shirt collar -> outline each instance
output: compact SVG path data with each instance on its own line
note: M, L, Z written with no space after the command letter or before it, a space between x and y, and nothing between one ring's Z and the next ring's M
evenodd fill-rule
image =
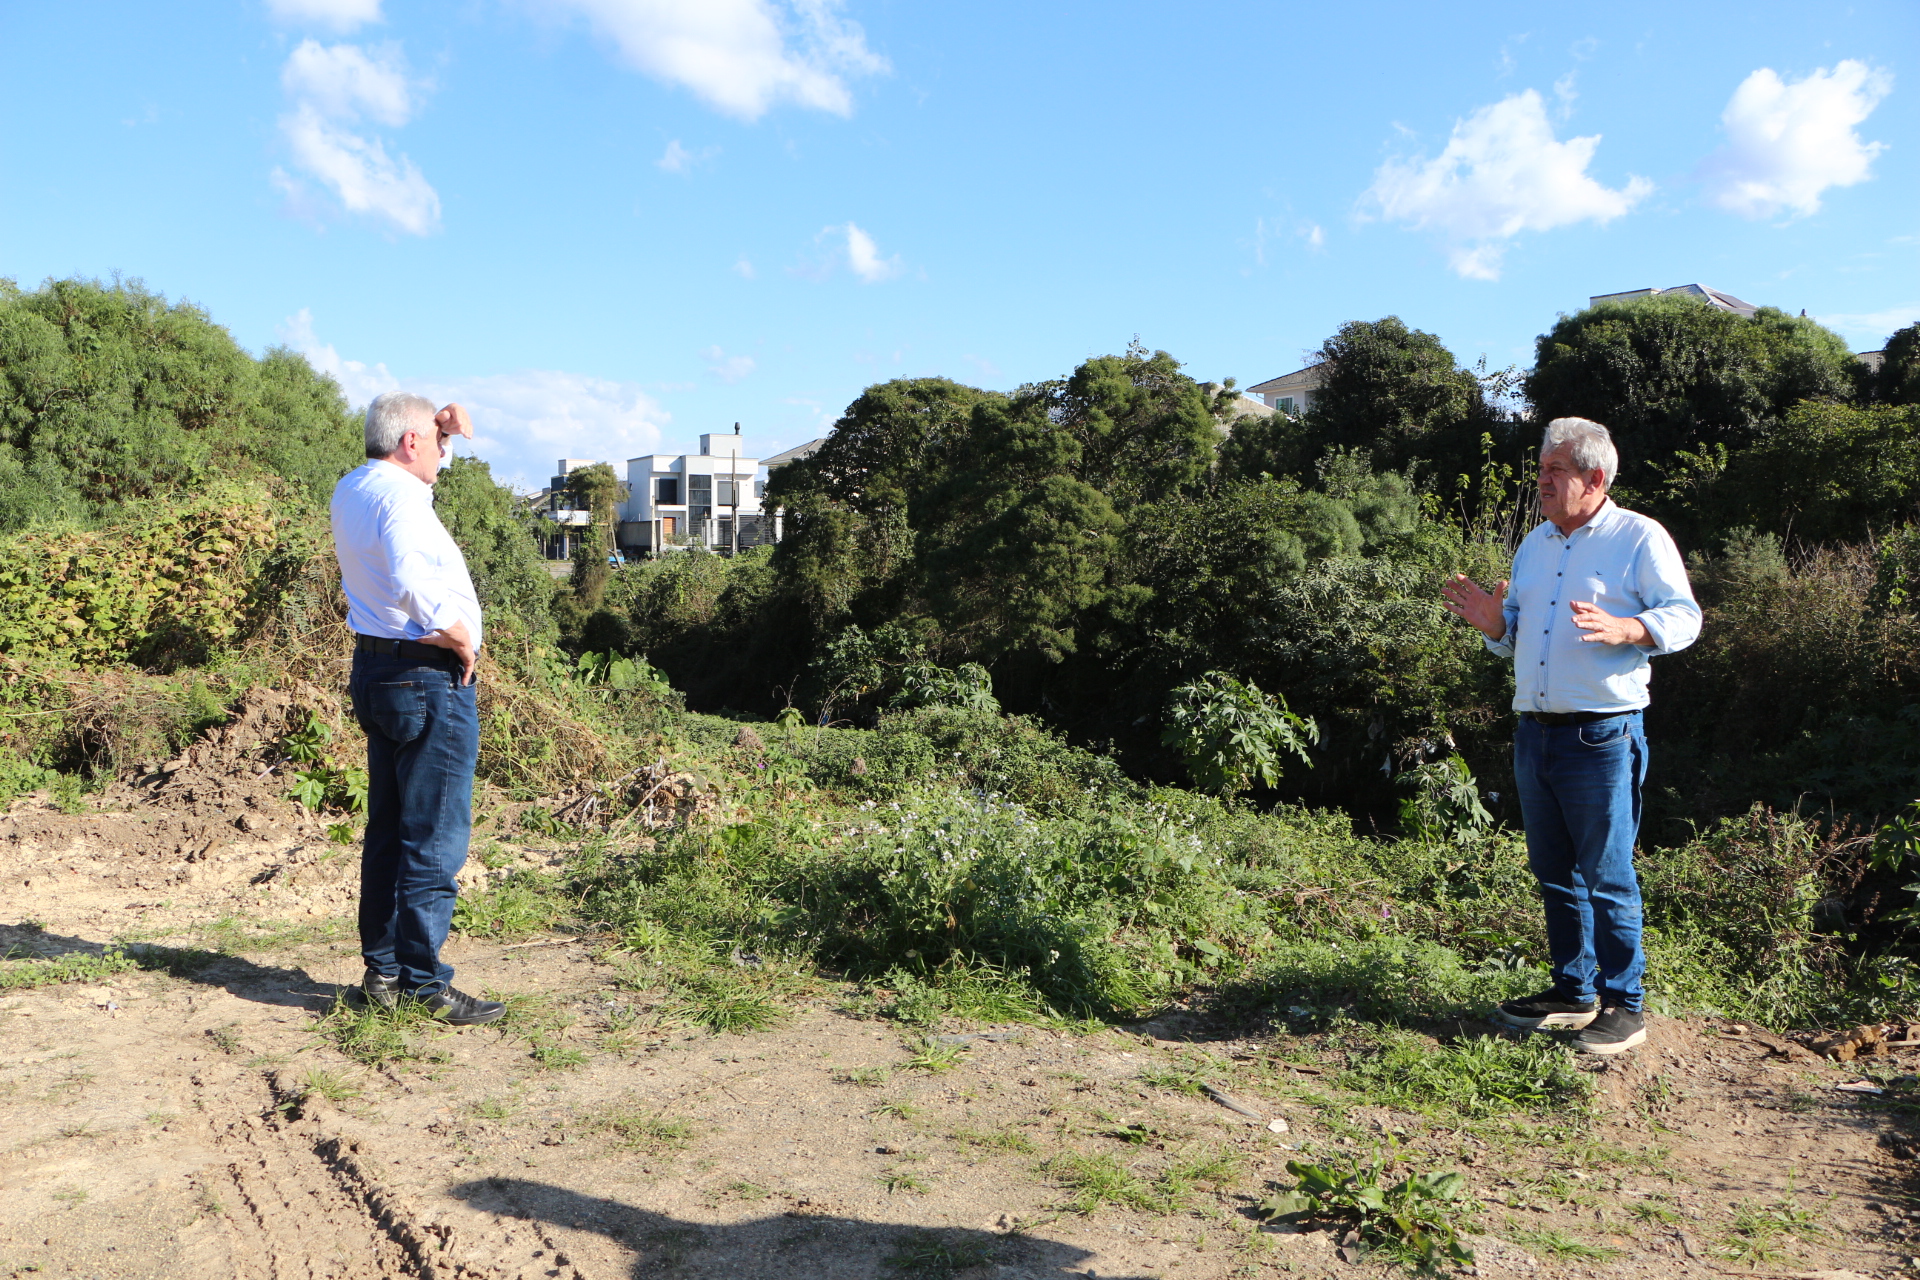
M1550 521L1544 522L1548 539L1568 540L1571 536L1585 532L1598 533L1615 519L1619 510L1610 497L1603 499L1603 505L1588 522L1574 530L1572 535L1562 533L1557 525Z

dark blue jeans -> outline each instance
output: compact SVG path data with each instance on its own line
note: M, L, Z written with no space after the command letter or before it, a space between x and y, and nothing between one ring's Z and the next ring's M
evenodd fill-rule
M369 775L359 922L365 966L386 977L399 976L403 991L437 990L448 984L454 971L438 957L450 927L456 896L455 877L468 855L473 779L478 753L476 686L462 686L459 663L450 655L445 663L355 651L350 686L355 716L367 734Z
M1632 857L1642 812L1641 789L1648 762L1641 713L1636 712L1582 725L1545 726L1522 716L1515 737L1515 771L1531 866L1542 893L1552 977L1555 985L1571 996L1640 1011L1643 1003L1642 901Z

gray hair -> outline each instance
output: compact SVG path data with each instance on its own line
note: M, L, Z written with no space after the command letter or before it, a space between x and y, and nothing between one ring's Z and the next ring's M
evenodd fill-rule
M423 431L431 427L436 410L432 401L418 395L398 391L385 393L375 398L368 407L365 420L365 448L367 458L383 459L389 457L399 446L403 435L409 430Z
M1572 462L1584 474L1597 469L1603 472L1603 486L1610 489L1618 470L1618 451L1607 428L1598 423L1575 416L1553 419L1546 428L1541 447L1542 459L1560 446L1571 443Z

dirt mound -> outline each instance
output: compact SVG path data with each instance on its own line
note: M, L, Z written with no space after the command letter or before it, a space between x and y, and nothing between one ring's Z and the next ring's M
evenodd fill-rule
M68 931L120 933L135 922L153 925L270 906L276 914L332 914L344 910L351 895L349 850L328 841L324 825L288 797L290 768L279 743L310 714L337 722L338 705L319 687L300 682L285 690L253 689L240 701L228 722L208 732L178 757L111 784L83 813L63 812L45 792L17 800L0 820L0 909Z

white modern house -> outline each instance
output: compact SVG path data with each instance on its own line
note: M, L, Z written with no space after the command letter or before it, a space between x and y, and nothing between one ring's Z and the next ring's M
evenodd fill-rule
M535 510L550 527L545 534L542 552L548 560L568 560L572 555L577 541L591 524L591 512L574 508L567 489L569 473L596 464L596 459L562 458L557 461L556 472L545 491L534 495L531 501Z
M765 487L763 462L747 453L737 423L733 432L701 434L698 454L654 454L627 460L627 500L620 506L617 542L623 553L653 557L694 546L724 553L779 541L780 515L767 516L760 506Z
M1317 364L1247 387L1244 394L1250 397L1256 397L1270 409L1294 417L1303 414L1324 382L1326 370L1323 365Z

